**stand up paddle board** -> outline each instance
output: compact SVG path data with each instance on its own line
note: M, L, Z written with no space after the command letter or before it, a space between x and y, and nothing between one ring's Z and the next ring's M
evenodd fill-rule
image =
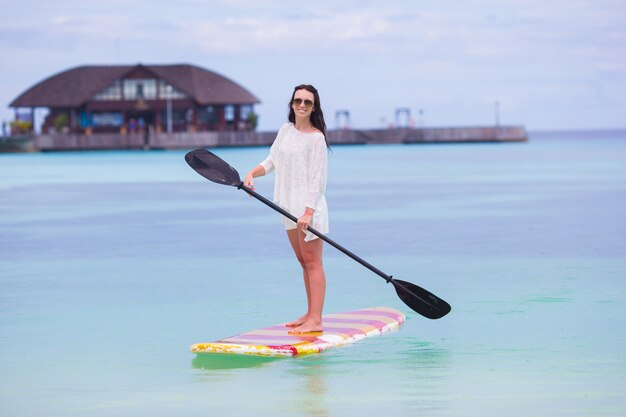
M394 309L386 307L374 307L342 313L329 314L322 317L324 331L302 334L287 334L291 328L281 324L247 332L210 343L200 343L192 345L190 349L193 354L224 354L270 356L291 356L313 354L319 353L329 348L353 342L399 328L405 321L404 314Z

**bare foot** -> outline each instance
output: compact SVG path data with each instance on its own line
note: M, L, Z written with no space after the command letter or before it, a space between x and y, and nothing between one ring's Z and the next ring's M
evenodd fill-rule
M294 321L286 323L285 326L288 327L296 327L300 326L304 323L305 323L308 318L308 314L306 314Z
M313 322L307 321L300 326L288 331L288 333L293 334L302 334L307 333L322 332L323 330L322 324L318 322Z

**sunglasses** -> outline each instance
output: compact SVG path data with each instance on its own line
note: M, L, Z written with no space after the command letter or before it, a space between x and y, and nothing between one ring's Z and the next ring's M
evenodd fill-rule
M304 102L304 105L307 109L313 107L313 101L306 99L304 100L300 98L294 98L292 102L294 105L299 106L303 104Z

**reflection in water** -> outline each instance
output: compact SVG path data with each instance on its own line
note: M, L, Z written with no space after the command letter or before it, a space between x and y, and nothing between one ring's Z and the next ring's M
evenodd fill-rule
M293 398L292 407L307 416L314 417L325 417L329 415L329 411L327 405L328 400L327 396L326 379L328 362L326 353L299 358L295 368L292 369L292 373L298 378L295 382L301 388Z
M288 370L290 383L298 387L290 402L290 408L305 416L324 417L338 412L350 414L354 412L358 415L378 415L388 413L388 415L417 415L421 414L440 415L447 409L446 396L449 379L450 356L448 351L433 344L405 335L393 338L396 343L389 343L389 337L373 338L367 344L357 345L349 345L317 355L293 359Z
M192 361L193 369L216 370L226 370L226 374L220 372L221 377L225 375L231 376L239 375L228 371L244 368L260 368L269 363L282 361L288 368L288 372L298 378L289 378L288 387L296 389L295 395L288 396L293 400L284 406L305 416L318 417L325 417L329 414L326 405L326 385L325 376L327 372L324 354L300 357L267 357L251 355L221 354L198 354ZM246 376L252 379L260 375L257 370L251 369L252 373L246 372ZM241 379L237 379L237 384L242 383ZM242 390L243 385L237 385ZM279 371L274 367L274 372Z
M235 389L253 396L261 408L279 403L282 411L288 414L318 417L354 412L364 416L385 415L445 415L449 410L450 352L440 346L401 331L397 334L387 334L382 337L368 339L367 343L351 344L316 355L288 358L281 358L235 355L205 354L197 355L192 362L193 368L216 372L208 372L211 382L219 381L219 389L212 387L213 404L220 404L221 395Z
M270 362L281 360L281 358L250 355L216 354L198 354L192 361L192 367L198 369L214 370L246 368L260 367Z

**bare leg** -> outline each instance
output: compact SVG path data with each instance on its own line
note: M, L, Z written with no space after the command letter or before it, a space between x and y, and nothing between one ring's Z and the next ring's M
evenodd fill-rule
M315 239L309 242L304 241L305 233L299 230L288 231L291 242L294 233L299 249L299 256L296 251L296 256L301 264L303 269L303 274L305 281L305 287L307 291L308 309L307 314L301 318L305 321L299 326L289 332L297 334L322 331L322 313L325 296L326 283L322 260L323 241L320 239Z
M304 261L301 253L300 246L298 238L298 233L297 229L289 229L287 233L290 243L298 261L302 267L303 273L303 277L307 298L307 311L304 315L297 319L291 322L286 323L286 327L297 327L303 324L307 319L309 315L310 311L310 284L307 270L305 267Z

